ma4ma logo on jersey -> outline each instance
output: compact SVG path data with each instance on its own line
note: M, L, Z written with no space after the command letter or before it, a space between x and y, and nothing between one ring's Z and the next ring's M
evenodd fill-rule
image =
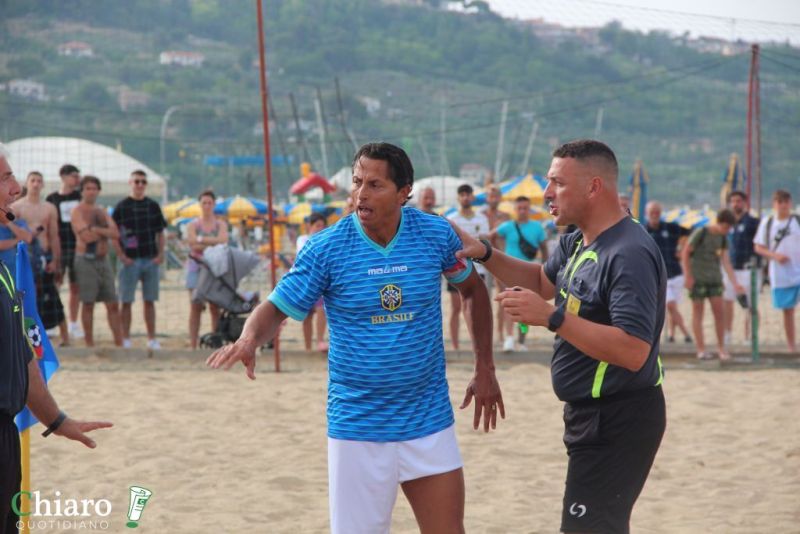
M396 285L388 284L379 291L380 301L381 307L390 312L394 312L402 306L402 289ZM380 324L411 321L414 317L414 313L410 312L406 313L395 313L371 316L371 324Z

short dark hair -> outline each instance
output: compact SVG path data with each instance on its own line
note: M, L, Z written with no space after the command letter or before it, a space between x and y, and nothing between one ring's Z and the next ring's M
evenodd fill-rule
M519 196L515 198L515 200L516 203L523 202L529 202L530 204L531 201L529 197L522 195Z
M80 173L79 169L75 166L71 164L64 164L59 170L59 176L63 177L75 173Z
M474 190L472 186L468 184L461 184L457 189L457 194L460 195L463 193L471 194L475 191Z
M581 160L596 158L603 160L613 169L615 176L618 174L618 163L615 155L612 149L603 142L591 139L580 139L567 142L555 149L551 155L555 158L571 158Z
M198 201L199 201L203 198L201 197L207 196L216 201L216 196L212 189L208 188L204 190L198 195Z
M312 212L308 217L307 222L309 226L313 225L314 224L318 221L323 221L327 226L327 220L325 216L321 213L317 212Z
M773 202L782 202L791 201L791 195L789 191L781 189L777 189L773 194L772 198Z
M137 169L133 171L132 170L131 175L138 175L146 178L147 176L146 172L144 170L140 169Z
M738 190L734 190L729 193L727 198L728 202L734 197L738 196L739 197L746 202L747 202L748 198L747 194L745 192Z
M414 171L413 166L406 152L401 148L389 143L381 142L375 143L368 143L360 147L354 156L352 164L353 169L362 157L369 159L386 161L388 165L390 178L395 184L398 190L406 186L413 187L414 175ZM412 198L410 194L406 200Z
M80 182L80 190L82 191L87 183L94 183L98 188L98 190L102 190L101 182L97 177L90 175L85 175Z
M31 175L36 175L40 177L41 178L43 178L43 174L40 172L36 170L29 171L26 177L26 181Z
M736 226L736 220L735 216L732 211L726 208L718 210L716 217L717 223L726 224L732 226Z

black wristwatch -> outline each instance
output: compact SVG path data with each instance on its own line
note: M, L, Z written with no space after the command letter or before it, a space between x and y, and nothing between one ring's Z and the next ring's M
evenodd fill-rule
M563 307L556 307L554 311L550 316L548 320L548 329L552 332L556 332L562 325L565 319L565 313Z
M477 258L471 258L473 262L477 263L482 264L489 260L491 258L493 250L491 243L486 239L482 239L478 240L485 246L486 251L483 257Z

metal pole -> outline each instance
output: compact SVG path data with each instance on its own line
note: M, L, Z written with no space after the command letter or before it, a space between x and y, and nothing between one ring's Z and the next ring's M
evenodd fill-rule
M167 109L162 119L160 131L160 170L162 177L165 177L165 139L168 120L173 113L182 107L181 105L173 105Z
M499 131L494 172L496 182L501 181L500 173L501 169L501 165L504 143L505 131L508 107L508 102L507 100L503 102L501 110L501 122Z
M323 124L321 104L319 96L317 96L314 102L315 106L315 110L320 138L320 145L322 161L322 170L323 174L326 178L330 178L328 163L326 144L326 132Z
M267 74L265 50L263 16L261 0L256 0L260 67L260 93L261 99L264 152L265 156L264 160L266 179L270 251L270 268L272 287L276 286L277 282L276 263L276 248L274 228L271 159L269 135L268 95ZM276 372L280 372L280 341L278 332L274 339L274 366Z
M533 125L526 149L524 157L523 164L521 170L521 175L525 175L527 173L530 160L532 153L533 146L538 135L539 125L538 121L535 121L535 114L534 116Z
M748 205L750 202L752 175L752 151L753 131L752 133L753 119L754 87L754 79L756 64L758 45L752 45L751 52L752 51L749 77L747 115L746 121L746 173L746 191L748 198Z

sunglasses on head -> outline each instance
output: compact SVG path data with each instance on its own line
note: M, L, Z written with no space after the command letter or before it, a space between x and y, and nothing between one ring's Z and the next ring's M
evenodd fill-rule
M147 180L145 179L136 179L132 181L134 182L133 183L137 185L147 185Z

